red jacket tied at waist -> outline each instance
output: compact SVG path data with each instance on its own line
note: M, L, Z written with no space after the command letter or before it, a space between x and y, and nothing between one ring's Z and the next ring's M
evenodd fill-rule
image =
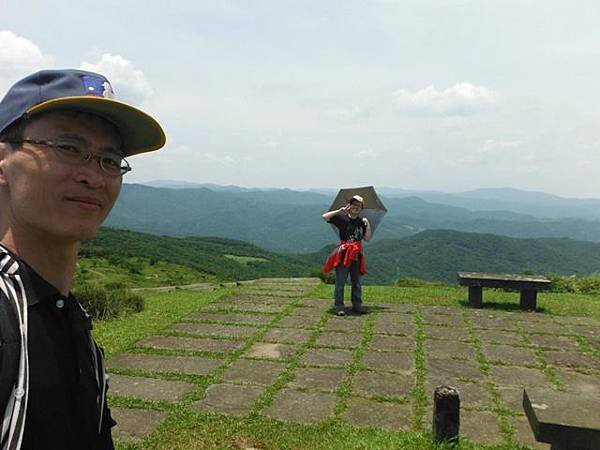
M336 267L341 264L348 268L353 261L359 260L359 267L361 274L367 273L365 257L364 257L362 244L360 241L350 242L342 241L334 248L328 257L323 268L323 273L328 273Z

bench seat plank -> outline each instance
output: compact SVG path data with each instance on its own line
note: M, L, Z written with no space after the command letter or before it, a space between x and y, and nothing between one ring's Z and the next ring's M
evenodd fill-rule
M578 395L545 388L528 388L523 390L523 407L528 419L531 428L537 441L552 444L552 449L568 449L587 450L600 449L600 396L588 395Z

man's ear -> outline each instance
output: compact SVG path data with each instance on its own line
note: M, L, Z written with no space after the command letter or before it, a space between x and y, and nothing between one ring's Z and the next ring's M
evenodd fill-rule
M0 141L0 185L7 185L6 172L6 158L10 151L9 144Z

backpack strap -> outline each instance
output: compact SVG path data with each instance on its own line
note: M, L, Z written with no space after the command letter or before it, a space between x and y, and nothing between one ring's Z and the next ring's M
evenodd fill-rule
M18 344L19 344L17 376L12 385L12 389L5 405L0 405L0 411L2 422L0 432L0 450L19 450L21 446L26 416L29 381L29 373L27 335L27 308L28 304L24 284L19 271L19 263L5 248L0 245L0 297L0 301L8 300L9 305L14 314L0 320L5 321L16 318L19 333ZM8 329L15 328L14 323L10 325L1 325Z

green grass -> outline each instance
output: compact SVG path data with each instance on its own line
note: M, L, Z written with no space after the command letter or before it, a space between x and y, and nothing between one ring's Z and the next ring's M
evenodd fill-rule
M103 348L107 357L126 351L137 341L149 335L156 333L169 325L178 321L190 313L197 310L201 305L211 302L229 293L231 289L221 289L217 291L206 293L199 293L194 291L178 290L167 293L144 293L145 307L142 312L118 319L94 322L94 336Z
M266 333L286 312L273 315L271 324L256 326L262 330L241 349L225 357L223 366L209 376L155 373L123 369L114 372L124 374L159 377L163 379L177 379L194 383L197 387L179 403L152 402L128 398L111 398L111 406L154 409L166 412L166 418L156 431L141 442L117 442L117 449L191 449L366 449L446 449L450 447L433 444L430 432L425 425L425 414L427 398L424 388L426 371L424 349L423 318L419 310L415 314L416 336L415 360L416 370L416 383L413 391L415 427L413 431L393 432L375 428L359 428L351 426L338 416L346 409L353 376L360 367L360 357L372 335L372 325L375 315L367 317L363 341L355 350L347 378L338 389L338 400L334 417L322 423L311 425L285 423L268 418L260 413L273 401L274 396L292 379L302 354L315 343L319 327L286 364L286 368L271 386L265 390L253 412L246 418L235 418L213 413L194 411L192 403L201 398L208 385L221 382L224 370L247 348ZM144 311L120 319L95 322L94 334L109 356L133 350L134 343L148 335L165 333L165 329L203 306L235 291L234 287L206 293L178 290L168 293L144 293L146 307ZM364 286L363 293L365 304L370 305L380 303L404 303L418 305L442 305L462 307L466 305L466 289L449 286L402 287L382 286ZM565 294L539 294L538 303L545 313L559 315L584 315L600 318L600 296ZM484 291L484 304L498 309L509 310L518 309L518 294L488 290ZM502 450L517 450L527 448L513 443L493 447L462 440L455 450L497 449ZM505 435L509 437L513 433L511 415L503 410L500 399L495 397L495 406ZM332 298L333 286L321 285L305 296L312 297ZM478 347L478 361L486 373L487 362ZM144 349L145 353L167 354L171 351ZM329 317L327 313L320 321L321 328Z
M216 277L202 272L190 267L166 261L155 261L149 258L131 257L112 260L98 257L86 257L79 260L74 283L95 283L102 284L119 282L128 287L153 287L169 285L180 285L216 281Z
M389 303L405 303L424 306L430 306L437 305L462 307L467 305L467 288L448 285L415 287L373 286L363 286L363 297L366 304ZM552 315L585 316L600 319L600 295L590 295L567 293L543 293L538 293L537 305L540 312ZM519 310L519 293L488 289L483 290L483 307L489 308L513 311ZM321 298L333 298L333 286L322 284L310 294ZM345 294L348 298L349 291Z
M243 265L248 265L249 263L256 262L265 262L269 261L265 258L255 257L245 256L241 256L229 254L222 255L226 258L233 260Z

